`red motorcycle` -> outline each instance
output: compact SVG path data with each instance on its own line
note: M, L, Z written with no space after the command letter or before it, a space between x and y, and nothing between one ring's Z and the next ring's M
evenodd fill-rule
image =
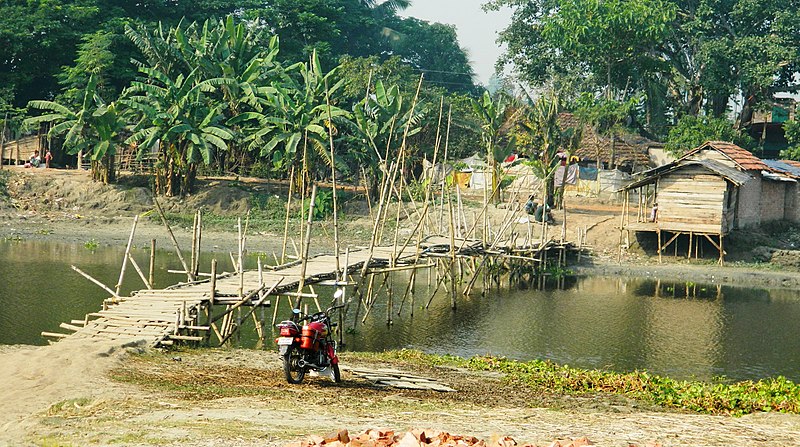
M286 379L290 384L300 384L308 371L315 371L323 375L327 372L332 372L332 378L337 384L341 381L338 358L336 354L336 342L333 337L332 330L338 324L331 322L330 313L345 306L343 304L333 306L324 311L316 313L300 318L300 309L293 309L293 319L283 321L276 325L280 336L276 339L283 362L283 367ZM343 295L340 289L334 296L336 301ZM300 323L304 323L301 328Z

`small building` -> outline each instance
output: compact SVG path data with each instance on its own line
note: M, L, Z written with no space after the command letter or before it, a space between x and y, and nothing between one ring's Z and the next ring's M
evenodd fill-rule
M622 188L625 195L621 232L654 232L658 235L658 256L682 235L688 235L688 256L697 255L700 237L706 239L719 250L719 259L722 264L724 255L723 238L733 230L749 227L776 220L800 221L795 204L800 204L796 177L788 166L783 169L772 167L746 150L732 143L710 141L691 151L676 161L645 172L643 177ZM632 191L639 202L635 222L629 209Z

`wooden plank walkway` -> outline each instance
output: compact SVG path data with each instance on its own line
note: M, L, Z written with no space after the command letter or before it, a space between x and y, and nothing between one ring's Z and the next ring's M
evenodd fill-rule
M204 337L180 335L182 331L189 330L207 331L212 328L192 325L192 321L197 321L201 311L210 303L211 293L209 280L188 284L180 284L164 289L135 291L131 296L113 300L107 309L88 314L83 322L75 320L71 323L62 323L61 328L76 331L72 334L42 333L55 338L104 339L118 340L145 339L152 345L167 344L169 339L178 340L200 341ZM237 274L218 274L214 296L214 304L233 305L241 301L240 288L244 297L254 295L243 304L253 306L260 299L258 290L276 285L270 292L271 297L297 292L301 281L302 262L297 261L276 267L269 267L260 274L256 271L245 271L242 278ZM363 248L348 252L348 273L359 273L366 261L370 259L369 269L379 269L390 265L390 259L396 256L397 265L410 265L415 263L415 243L396 255L394 247L374 247L371 258L368 249ZM303 284L312 285L336 278L336 257L332 255L321 255L308 259ZM430 237L421 244L422 250L420 261L429 253L450 252L449 238ZM466 252L480 246L480 241L456 240L456 245ZM340 254L340 263L345 263L345 255Z

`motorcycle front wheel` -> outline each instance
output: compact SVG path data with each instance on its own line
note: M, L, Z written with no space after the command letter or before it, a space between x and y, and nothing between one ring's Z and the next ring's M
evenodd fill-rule
M305 374L305 369L298 367L298 361L303 357L296 346L290 346L283 358L283 368L287 382L291 384L298 384L303 381Z

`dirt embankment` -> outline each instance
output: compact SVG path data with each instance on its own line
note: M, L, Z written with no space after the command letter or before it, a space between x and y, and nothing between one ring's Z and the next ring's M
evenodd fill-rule
M328 379L310 377L303 385L287 385L275 352L240 350L208 350L146 354L129 357L121 346L90 349L60 343L54 347L16 348L0 354L5 383L1 393L7 409L0 417L0 445L240 446L280 446L314 435L325 435L343 427L356 434L372 428L400 431L415 428L474 436L488 441L509 435L519 442L546 446L556 439L588 438L596 446L643 446L656 442L663 446L746 446L773 447L793 445L800 436L800 415L758 414L738 418L666 412L619 398L560 396L504 381L502 376L447 368L432 368L397 362L379 362L355 355L342 355L344 367L391 368L437 380L457 390L451 393L382 388L344 370L342 384L334 384Z

